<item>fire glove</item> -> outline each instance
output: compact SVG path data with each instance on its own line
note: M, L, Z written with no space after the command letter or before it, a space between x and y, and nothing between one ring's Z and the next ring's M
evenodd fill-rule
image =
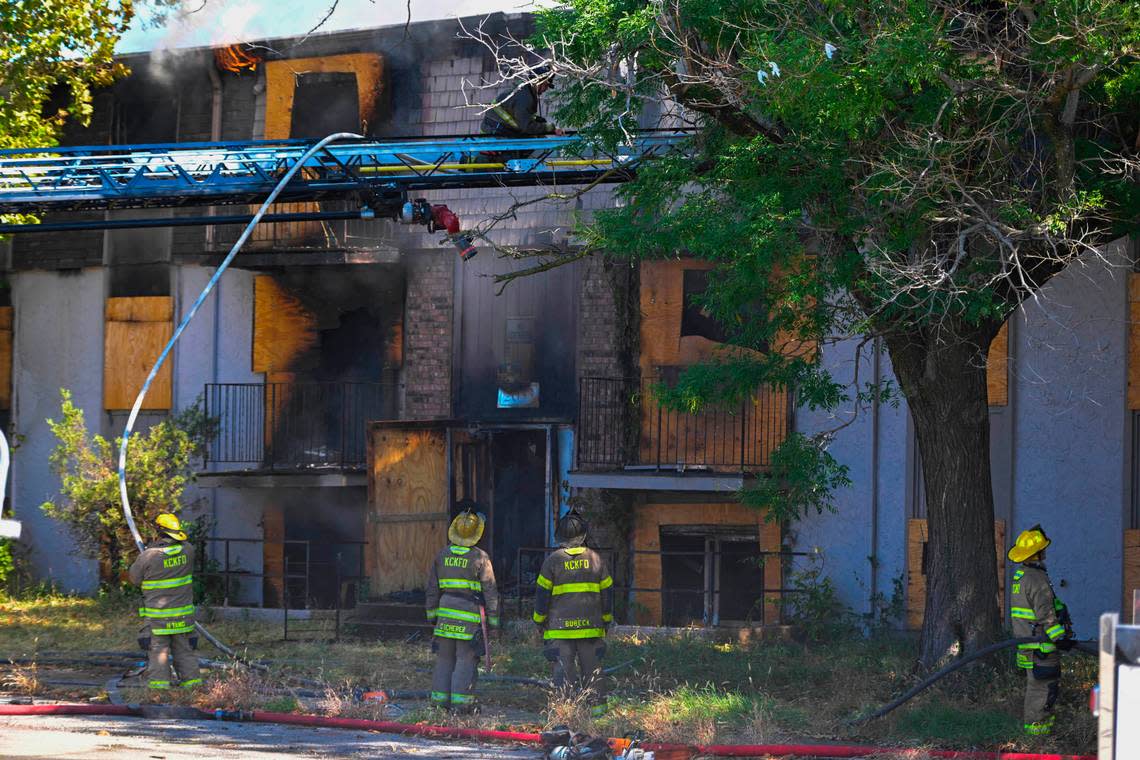
M1059 640L1056 643L1057 648L1061 651L1069 651L1073 649L1076 643L1075 639L1067 637Z

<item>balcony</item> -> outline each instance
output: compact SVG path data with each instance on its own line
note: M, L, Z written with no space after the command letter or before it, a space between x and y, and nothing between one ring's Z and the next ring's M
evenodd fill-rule
M366 462L366 428L368 421L386 418L394 389L381 383L345 382L303 382L299 383L229 383L207 384L205 388L205 412L218 420L218 434L208 445L206 464L239 465L258 470L297 470L314 468L363 469Z
M766 387L739 403L728 406L713 406L694 414L664 408L655 397L655 381L638 382L628 379L585 377L580 380L577 470L582 471L626 471L695 472L746 474L765 470L771 465L771 452L785 439L790 426L791 412L789 393Z

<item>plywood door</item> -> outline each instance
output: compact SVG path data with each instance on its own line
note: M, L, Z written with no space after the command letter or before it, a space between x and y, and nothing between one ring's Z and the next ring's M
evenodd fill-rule
M369 460L366 571L370 579L371 594L378 595L423 588L431 561L445 543L449 512L449 488L447 478L446 431L444 427L404 426L374 422L369 428Z

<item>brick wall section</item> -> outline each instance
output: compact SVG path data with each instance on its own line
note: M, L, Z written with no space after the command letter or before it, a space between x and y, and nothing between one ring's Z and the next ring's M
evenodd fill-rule
M580 377L596 377L619 378L626 374L628 362L619 349L625 317L618 313L619 305L616 298L615 287L623 287L626 279L620 269L629 265L624 262L609 261L599 254L586 259L581 285L578 346L578 373Z
M453 256L448 252L430 253L425 252L408 257L405 309L405 334L403 379L404 395L404 409L401 417L407 419L437 419L451 417L452 339L453 311Z

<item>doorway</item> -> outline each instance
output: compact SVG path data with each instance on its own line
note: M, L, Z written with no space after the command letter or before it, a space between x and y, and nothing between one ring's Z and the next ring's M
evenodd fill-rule
M668 626L719 625L726 623L747 623L762 624L764 616L764 565L758 536L755 531L727 530L713 526L667 526L661 528L660 543L662 551L662 600L663 623Z

